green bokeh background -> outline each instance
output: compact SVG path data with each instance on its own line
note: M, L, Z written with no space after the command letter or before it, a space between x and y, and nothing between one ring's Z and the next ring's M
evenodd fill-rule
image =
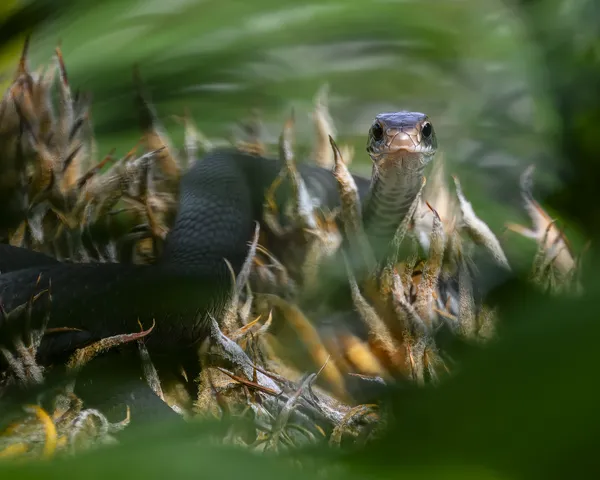
M102 153L116 147L119 153L127 152L140 136L133 101L132 67L138 64L162 120L177 145L182 145L182 129L173 118L189 108L199 128L210 137L225 138L237 122L246 118L254 107L261 110L270 141L275 142L283 121L292 107L297 114L298 145L308 145L314 132L310 117L315 92L326 82L330 87L330 106L340 142L353 143L356 153L354 169L369 176L371 163L364 149L367 130L376 113L405 109L427 112L435 123L442 151L452 173L458 173L476 210L499 233L506 221L525 221L518 194L518 176L529 163L537 164L536 184L542 198L560 186L559 162L553 154L556 122L547 100L536 51L531 45L525 28L513 9L498 0L424 1L364 0L288 1L106 0L102 2L78 0L36 30L32 40L32 65L49 62L55 46L60 40L73 86L94 93L93 117ZM509 233L507 247L514 262L526 261L530 244Z

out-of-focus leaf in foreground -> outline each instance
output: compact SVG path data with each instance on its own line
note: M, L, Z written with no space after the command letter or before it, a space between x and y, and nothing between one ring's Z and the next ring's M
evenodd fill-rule
M73 471L87 478L117 477L164 478L168 475L183 478L202 476L225 478L294 478L306 475L313 466L327 469L331 478L548 478L552 474L565 478L587 472L594 461L593 439L600 425L596 413L600 392L594 384L597 367L595 351L600 330L596 312L598 285L583 298L571 301L547 298L517 282L498 293L502 317L510 320L496 344L465 356L461 372L443 386L429 390L400 390L394 394L394 425L382 440L363 451L335 458L323 453L314 463L305 461L300 469L288 459L250 454L241 449L213 446L206 438L206 432L189 426L163 426L140 430L123 445L48 463L0 467L1 478L39 478L43 471L44 478L61 478Z
M24 39L43 23L53 20L73 4L72 0L61 1L60 3L46 0L39 0L31 2L19 0L3 0L0 4L0 88L6 87L8 79L14 72L16 66L16 62L21 51Z
M483 351L475 352L463 358L462 372L439 389L397 392L394 399L394 409L397 423L384 439L353 459L360 467L367 469L384 465L391 470L401 469L403 465L480 465L522 478L547 478L551 473L566 478L585 472L594 458L591 441L600 426L596 408L600 399L600 389L594 384L597 373L597 339L600 334L600 325L597 320L597 287L583 298L572 300L560 300L543 297L520 283L504 286L498 294L502 299L501 319L511 321L500 333L500 340Z

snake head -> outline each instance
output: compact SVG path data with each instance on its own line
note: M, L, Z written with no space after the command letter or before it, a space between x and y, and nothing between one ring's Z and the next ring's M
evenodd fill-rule
M369 131L366 151L376 163L383 156L398 154L403 156L407 154L419 154L423 163L428 163L433 157L437 149L437 140L433 126L427 115L417 112L402 111L391 113L382 113L377 115Z

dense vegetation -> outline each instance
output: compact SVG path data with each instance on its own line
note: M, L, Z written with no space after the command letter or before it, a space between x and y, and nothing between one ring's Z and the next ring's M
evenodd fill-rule
M50 5L29 6L19 17L7 18L6 51L17 53L24 31L33 28L32 63L45 63L60 39L69 67L71 84L94 93L94 124L103 152L115 147L123 154L140 134L132 105L131 65L138 62L163 119L190 108L201 130L212 137L226 136L231 124L247 116L251 108L261 108L269 134L278 136L282 120L292 104L301 118L312 109L312 96L325 81L332 90L332 112L343 140L354 143L360 163L366 128L376 111L404 108L426 111L436 118L443 152L470 192L469 196L495 231L518 212L517 177L528 163L541 164L539 181L551 208L593 242L600 224L595 192L596 129L600 121L599 94L593 86L598 76L598 7L592 2L522 2L511 9L497 2L324 2L307 6L280 2L130 2L115 1L71 3L45 20ZM595 373L596 305L595 252L586 259L585 296L573 301L542 295L516 278L492 295L504 320L498 342L483 350L460 351L461 373L437 389L404 388L391 393L394 415L392 427L380 441L351 456L303 452L303 472L287 460L258 457L241 450L214 446L206 437L207 426L165 427L136 432L124 446L50 463L0 467L0 473L8 478L59 477L74 473L91 478L112 475L148 478L214 476L305 476L310 467L331 467L330 476L432 478L541 478L583 475L594 464L593 439L597 423ZM181 128L174 121L167 126L179 145L182 139ZM310 122L298 122L301 138L310 135Z

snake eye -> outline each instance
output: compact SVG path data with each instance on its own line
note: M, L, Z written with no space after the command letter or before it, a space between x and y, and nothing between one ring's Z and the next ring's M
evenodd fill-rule
M422 134L424 138L428 138L431 136L432 132L432 127L431 123L427 122L423 124L422 129Z
M380 123L376 122L378 123L374 123L371 129L371 134L374 140L377 141L381 140L383 137L383 129Z

